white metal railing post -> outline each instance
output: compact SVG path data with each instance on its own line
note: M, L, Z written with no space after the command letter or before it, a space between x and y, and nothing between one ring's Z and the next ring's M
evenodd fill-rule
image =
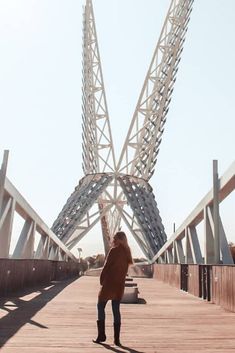
M219 188L218 167L218 162L217 160L213 160L213 211L214 231L214 263L219 265L220 261L220 244L219 223Z
M203 256L205 264L219 264L234 265L227 239L219 213L219 204L229 195L235 190L235 160L226 172L218 179L217 165L217 161L213 161L213 174L214 180L213 187L198 204L172 236L163 246L153 258L152 263L163 257L169 247L171 248L175 242L178 260L182 263L186 263L188 256L184 251L182 244L182 240L184 239L186 244L187 245L185 229L188 227L191 234L191 248L194 252L196 263L203 263ZM199 242L196 226L204 220L204 253L202 257L201 245Z
M3 160L2 163L0 171L0 214L1 216L2 204L3 204L4 188L6 175L7 167L8 160L9 150L4 150Z

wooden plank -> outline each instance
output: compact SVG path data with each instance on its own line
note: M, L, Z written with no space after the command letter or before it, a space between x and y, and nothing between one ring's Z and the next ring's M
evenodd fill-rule
M141 299L139 304L121 304L122 319L121 340L125 348L119 348L113 345L113 335L111 305L107 304L106 326L107 342L103 345L94 344L91 339L96 337L96 301L99 288L98 278L85 276L73 281L63 281L54 283L48 288L42 287L30 294L13 298L6 302L2 302L0 308L0 331L1 353L33 352L38 353L89 353L113 351L113 352L154 353L222 353L235 352L235 339L234 335L235 319L235 314L227 311L216 305L202 300L159 281L154 279L140 278L134 279L138 284Z

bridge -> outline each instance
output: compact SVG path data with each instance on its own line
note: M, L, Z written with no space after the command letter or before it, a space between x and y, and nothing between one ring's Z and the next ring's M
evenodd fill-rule
M0 344L2 352L11 353L20 351L29 352L33 350L37 353L56 352L104 352L108 351L119 352L147 353L160 352L195 352L216 352L223 353L234 352L235 341L234 332L235 314L228 310L235 310L234 293L232 289L231 279L235 272L230 269L219 266L213 267L213 272L218 278L212 282L213 294L208 302L208 292L203 290L205 283L197 281L198 265L190 265L189 270L188 292L180 290L180 285L186 285L184 281L180 284L180 265L155 265L154 278L134 278L138 282L139 294L139 302L134 304L122 304L121 308L123 317L122 343L124 347L116 347L113 343L111 308L107 309L107 343L100 345L94 344L92 340L96 335L96 314L95 310L96 296L99 286L97 277L86 276L70 279L53 281L45 285L38 285L32 289L19 292L1 299L0 322L1 333L0 338ZM202 283L200 298L198 290L199 283Z
M4 151L0 174L0 292L1 300L0 323L0 344L3 352L28 351L33 348L35 352L100 352L110 350L116 352L234 352L235 340L232 329L235 319L235 272L234 261L220 213L220 205L235 189L235 162L219 177L218 160L213 160L213 185L171 237L167 236L150 179L154 172L188 26L193 4L193 0L172 0L141 91L119 159L116 159L107 104L92 1L86 0L83 19L83 114L82 119L83 141L83 168L84 174L51 227L46 224L7 177L9 150ZM98 281L99 271L85 271L82 264L73 251L79 243L99 221L101 226L105 255L109 251L112 238L117 231L125 227L144 254L146 262L131 266L129 273L138 286L139 296L133 304L122 303L123 320L122 339L123 346L117 348L112 344L111 319L109 312L108 340L106 344L95 345L92 340L96 334L96 298L99 286ZM17 213L24 221L18 236L14 250L10 253L10 245L13 234L13 223ZM200 239L199 226L203 226L203 239Z

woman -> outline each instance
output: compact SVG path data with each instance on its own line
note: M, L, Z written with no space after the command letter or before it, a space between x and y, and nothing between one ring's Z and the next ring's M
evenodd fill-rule
M120 329L121 323L120 306L120 302L122 298L124 292L125 282L125 278L128 270L128 266L133 263L130 249L128 245L127 238L125 233L120 231L116 233L113 239L113 245L109 252L104 265L103 269L101 273L100 278L101 289L98 296L98 305L97 303L98 315L97 325L98 331L98 338L93 342L98 343L106 341L105 328L105 307L108 300L112 300L112 307L114 322L114 343L120 347Z

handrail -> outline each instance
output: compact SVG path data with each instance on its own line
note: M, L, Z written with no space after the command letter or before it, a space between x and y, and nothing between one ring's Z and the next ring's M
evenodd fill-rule
M29 217L35 221L36 223L36 230L41 234L47 235L68 257L74 260L76 260L75 256L72 254L64 244L46 224L39 216L18 191L6 176L5 185L5 189L8 194L12 197L14 197L16 203L15 208L16 211L25 219Z
M203 220L208 216L209 220L210 231L214 232L213 231L213 218L211 214L211 210L213 203L213 189L211 189L199 203L175 232L157 253L153 258L151 262L153 263L161 259L161 262L175 263L186 262L186 254L184 254L184 258L178 254L178 259L173 258L177 256L176 252L179 252L176 242L180 242L183 238L188 237L188 246L191 246L192 255L196 255L192 259L191 263L197 263L197 258L196 253L198 249L198 239L195 245L195 238L197 238L195 227ZM235 188L235 160L232 164L219 180L219 202L221 203ZM225 258L223 263L233 263L231 255L229 249L226 249L227 243L226 237L223 228L222 223L220 218L221 247L222 245L224 253ZM190 228L194 230L193 235L188 232ZM175 254L171 254L172 250L174 250ZM170 249L170 253L166 254ZM183 250L181 245L180 244L181 250ZM209 210L209 216L207 213ZM202 260L202 256L200 259Z
M30 259L34 258L41 259L46 259L66 261L69 259L77 262L77 259L68 249L64 244L54 233L39 216L20 193L10 181L3 172L3 168L1 168L1 184L2 204L0 208L0 258L10 258L9 252L12 233L12 229L14 217L14 213L17 212L25 221L24 225L12 256L14 258L26 258ZM36 253L34 251L34 246L35 234L36 230L41 236L41 238Z

